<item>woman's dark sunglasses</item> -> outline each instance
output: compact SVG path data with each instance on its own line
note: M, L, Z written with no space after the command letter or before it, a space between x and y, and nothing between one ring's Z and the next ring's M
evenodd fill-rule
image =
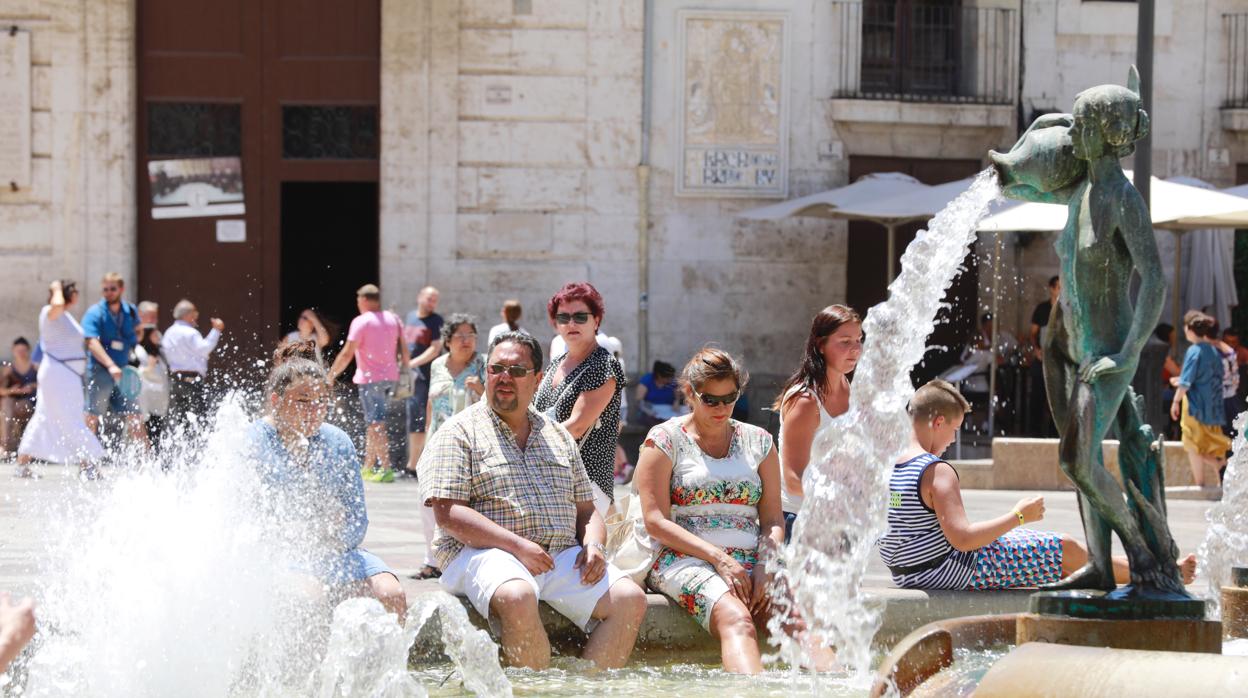
M497 375L507 372L512 378L521 378L531 373L533 373L538 369L515 365L489 364L487 368L490 374Z
M577 312L573 313L556 313L555 318L556 324L563 325L573 322L579 325L587 324L591 316L590 312Z
M695 395L700 399L703 404L709 407L715 407L721 405L732 405L739 399L740 391L738 390L725 395L713 395L701 393L695 391Z

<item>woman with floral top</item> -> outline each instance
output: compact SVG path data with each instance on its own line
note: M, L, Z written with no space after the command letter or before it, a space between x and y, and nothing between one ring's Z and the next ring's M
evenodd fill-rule
M761 428L731 420L732 409L748 379L738 362L723 350L704 347L684 367L681 384L693 413L676 417L652 428L641 450L635 475L648 534L663 547L647 577L648 585L672 599L721 641L721 655L726 671L754 674L762 670L755 624L765 627L769 612L769 576L759 558L784 542L784 525L780 502L781 477L778 458L770 435Z

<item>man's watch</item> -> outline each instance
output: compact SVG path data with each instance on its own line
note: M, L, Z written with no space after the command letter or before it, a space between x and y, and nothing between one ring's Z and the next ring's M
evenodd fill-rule
M602 543L596 541L585 544L585 548L595 548L605 555L607 554L607 550L606 546Z

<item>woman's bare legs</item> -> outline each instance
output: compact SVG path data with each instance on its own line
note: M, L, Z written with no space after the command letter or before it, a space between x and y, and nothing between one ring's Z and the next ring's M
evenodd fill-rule
M713 606L709 624L712 635L719 638L721 645L721 658L725 670L731 673L756 674L762 671L761 655L754 620L744 603L730 592L720 597Z

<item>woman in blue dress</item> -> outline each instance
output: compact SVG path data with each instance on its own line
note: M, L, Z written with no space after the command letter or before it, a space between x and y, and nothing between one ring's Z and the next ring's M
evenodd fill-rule
M283 517L295 512L299 521L292 521L290 528L311 539L297 549L307 555L297 566L320 580L336 595L360 595L374 597L402 621L406 613L406 596L396 575L380 558L360 547L369 526L359 459L351 439L340 429L324 422L329 402L325 370L312 339L285 342L275 351L274 366L266 385L267 414L251 426L248 436L249 452L271 490L270 502Z

